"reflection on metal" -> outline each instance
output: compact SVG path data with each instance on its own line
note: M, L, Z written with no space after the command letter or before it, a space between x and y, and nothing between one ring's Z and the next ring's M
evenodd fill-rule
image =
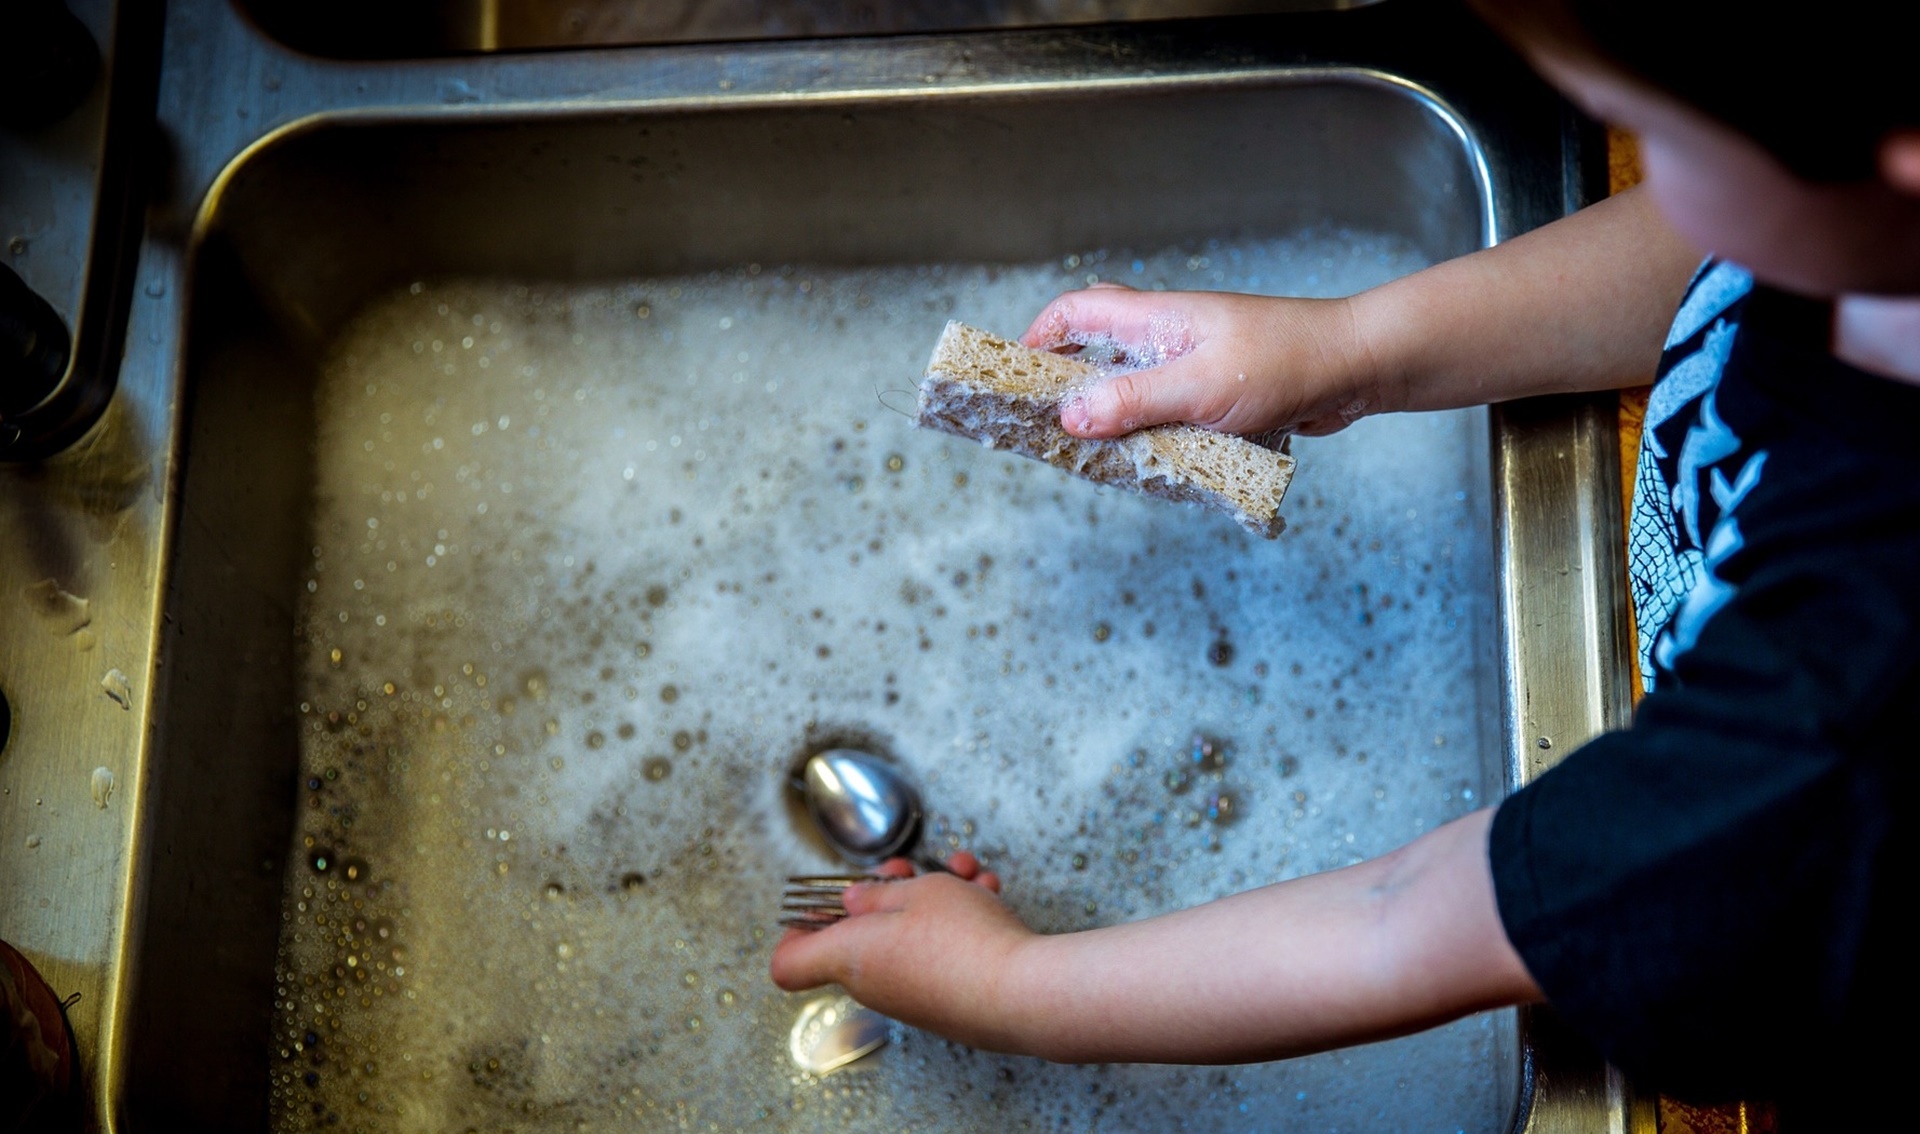
M795 1065L809 1074L824 1076L845 1067L877 1050L888 1042L891 1023L886 1017L862 1006L845 994L834 994L815 999L803 1006L789 1036L789 1053Z
M919 832L921 808L916 792L895 769L872 754L848 749L834 749L811 756L804 766L802 789L810 812L828 843L855 863L874 863L905 852Z
M71 10L99 46L103 65L83 96L55 121L27 127L0 128L0 263L43 303L53 331L71 342L44 383L0 389L0 462L41 460L75 443L98 421L114 391L123 342L145 185L140 174L152 162L149 131L159 40L157 7L104 0L72 0ZM37 45L9 42L4 47L11 62ZM8 11L7 35L19 32L14 12ZM23 16L39 4L23 5ZM8 296L8 314L17 308Z
M841 41L698 45L349 65L284 51L221 0L167 4L160 130L172 143L130 296L118 393L80 446L40 463L0 467L0 674L13 720L0 765L0 924L57 988L82 994L70 1016L88 1074L93 1129L148 1128L161 1116L198 1129L252 1129L266 1105L265 1020L279 926L280 868L293 818L291 606L303 560L313 373L327 336L363 297L410 272L581 279L690 270L766 255L854 264L1009 259L1114 239L1171 244L1198 230L1284 230L1318 220L1399 231L1436 258L1550 221L1571 205L1565 169L1579 158L1557 102L1459 11L1413 3L1283 18ZM1594 402L1551 401L1506 407L1493 415L1511 783L1625 715L1614 554L1619 521L1608 413ZM1591 1054L1526 1012L1489 1071L1511 1081L1518 1123L1534 1131L1636 1130L1641 1109ZM1134 161L1128 177L1090 178L1085 163L1036 163L1016 186L994 154L1050 152L1044 141L1096 131L1120 161L1140 138L1174 138L1213 171L1200 182L1176 162ZM699 159L677 190L604 160L644 135ZM85 607L86 626L48 619L42 580ZM1084 208L1037 210L1046 192L1073 193ZM94 294L76 274L48 296Z
M679 0L639 3L616 0L428 0L399 8L369 0L342 0L319 6L297 0L244 0L243 6L273 34L302 51L347 58L399 58L513 50L751 41L1096 25L1114 23L1339 10L1360 7L1378 0L921 0L852 4L839 0Z

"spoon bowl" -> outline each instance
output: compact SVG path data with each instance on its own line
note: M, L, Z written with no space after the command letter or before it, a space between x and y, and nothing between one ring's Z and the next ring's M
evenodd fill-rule
M891 763L869 752L835 747L809 757L794 784L806 801L807 809L828 845L848 861L867 866L895 857L905 857L924 868L946 871L945 865L917 850L923 827L923 811L918 792L908 778Z

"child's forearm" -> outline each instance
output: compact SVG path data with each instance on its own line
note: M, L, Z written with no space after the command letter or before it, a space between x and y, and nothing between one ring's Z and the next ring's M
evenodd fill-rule
M1674 234L1643 194L1634 191L1490 249L1454 259L1342 300L1311 300L1212 293L1161 293L1100 286L1061 295L1041 312L1022 338L1030 346L1054 350L1106 336L1141 349L1145 358L1170 349L1165 362L1098 382L1062 407L1062 426L1081 437L1109 437L1163 422L1180 421L1242 434L1284 429L1310 434L1331 433L1369 414L1462 407L1540 394L1622 387L1651 379L1669 319L1699 256Z
M1453 408L1540 394L1616 388L1649 381L1675 307L1702 255L1672 231L1645 192L1635 189L1487 250L1446 262L1352 297L1352 316L1362 356L1390 408L1410 410Z
M1539 999L1539 992L1506 939L1495 905L1485 846L1491 811L1483 811L1443 827L1388 856L1342 870L1297 879L1146 921L1081 933L1033 938L1018 949L998 996L1008 1015L997 1032L998 1045L1060 1061L1222 1063L1267 1060L1403 1034L1482 1009Z

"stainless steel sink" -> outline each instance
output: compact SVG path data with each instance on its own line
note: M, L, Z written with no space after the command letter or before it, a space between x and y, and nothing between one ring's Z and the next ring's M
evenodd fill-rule
M1021 912L1052 930L1120 919L1378 852L1523 780L1622 713L1610 413L1579 399L1372 424L1302 450L1288 537L1267 545L1200 516L1063 482L1051 471L913 432L890 410L947 316L1010 324L1052 291L1089 278L1331 294L1501 239L1580 203L1582 143L1560 106L1458 13L1411 7L1182 25L343 64L288 55L216 3L173 5L161 109L177 160L144 251L121 392L88 446L0 483L30 539L1 551L0 676L15 718L0 764L1 845L0 926L76 1004L98 1125L134 1129L417 1128L706 1125L809 1129L975 1126L991 1114L1110 1129L1447 1122L1472 1129L1617 1130L1646 1122L1628 1086L1538 1013L1501 1013L1396 1044L1254 1069L1061 1068L970 1053L904 1030L886 1053L824 1082L784 1068L778 1044L803 1003L763 984L778 873L825 863L781 799L782 775L811 746L853 739L884 746L924 781L940 839L979 846L1009 870ZM1114 688L1138 689L1130 711L1086 710ZM1226 755L1192 762L1196 732Z

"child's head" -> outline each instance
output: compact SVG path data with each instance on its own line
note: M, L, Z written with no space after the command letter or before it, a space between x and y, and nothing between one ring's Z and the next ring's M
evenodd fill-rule
M1813 295L1861 292L1920 295L1920 82L1915 82L1897 5L1861 5L1841 13L1807 13L1798 20L1734 0L1475 0L1491 21L1520 45L1547 77L1592 113L1638 133L1649 189L1678 230L1708 250L1737 260L1771 283Z

